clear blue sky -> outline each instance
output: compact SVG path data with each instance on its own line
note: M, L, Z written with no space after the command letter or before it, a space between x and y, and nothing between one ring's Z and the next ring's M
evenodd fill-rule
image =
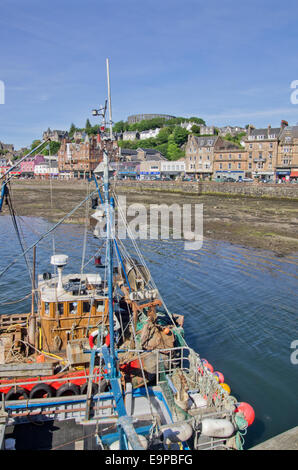
M5 84L6 103L0 105L0 140L20 146L27 146L47 128L68 129L72 121L83 128L88 116L93 125L97 122L91 115L91 109L104 102L106 95L106 81L105 58L110 57L113 121L125 120L130 113L164 113L187 117L198 116L215 125L244 125L251 123L259 127L269 125L278 126L281 119L287 119L291 125L298 121L298 106L290 103L291 82L298 79L298 45L297 28L298 4L296 0L284 2L273 0L251 0L247 2L231 0L79 0L0 0L0 78Z

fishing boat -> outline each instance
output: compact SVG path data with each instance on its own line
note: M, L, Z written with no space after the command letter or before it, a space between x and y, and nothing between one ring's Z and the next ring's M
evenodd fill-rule
M124 216L117 205L117 195L110 183L109 170L109 144L113 139L108 60L108 97L105 106L92 112L102 118L103 164L103 178L99 182L93 174L94 188L85 199L29 247L22 250L21 257L33 251L32 284L32 307L30 313L2 314L0 318L0 393L2 397L2 411L0 415L0 441L2 448L76 448L108 450L179 450L242 449L247 428L254 421L254 411L250 405L233 397L222 373L214 370L211 364L189 346L184 336L184 315L169 312L146 262L133 237L134 257L129 253L127 244L116 236L115 222ZM97 252L93 272L76 272L64 275L65 268L71 261L67 255L54 253L49 260L54 272L36 273L35 247L61 224L71 214L89 200L92 201L92 217L96 224L94 235L99 238L101 257ZM65 430L54 442L39 441L32 424L54 425L58 431ZM1 192L0 210L5 199L9 199L10 170L4 175ZM107 101L109 105L109 133L105 134ZM15 260L0 273L1 277L17 260Z

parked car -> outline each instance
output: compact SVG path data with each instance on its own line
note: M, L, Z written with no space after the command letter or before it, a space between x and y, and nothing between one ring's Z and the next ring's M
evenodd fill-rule
M245 182L251 182L255 181L251 178L243 178L240 180L238 181Z
M236 182L236 180L234 178L228 177L222 181L227 182Z

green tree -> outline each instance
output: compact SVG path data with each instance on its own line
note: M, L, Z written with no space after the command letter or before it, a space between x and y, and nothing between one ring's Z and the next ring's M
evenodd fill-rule
M70 127L69 134L70 137L72 137L76 130L76 127L74 123L72 123Z
M180 147L187 141L188 137L188 131L180 126L175 126L173 134L174 142Z
M156 141L157 145L159 145L164 144L168 142L168 139L171 134L171 130L169 127L165 127L161 129L156 137Z
M200 126L196 125L193 125L191 128L191 132L195 135L199 136L200 134Z
M114 132L116 133L120 133L125 131L125 124L123 120L121 121L120 121L114 124L113 129Z
M87 118L86 122L85 127L86 132L90 131L92 127L89 119Z
M36 139L36 140L33 141L31 145L31 150L33 150L33 149L41 144L41 140Z
M57 154L61 146L61 143L56 141L50 141L50 143L43 149L41 153L44 155L52 155L52 156Z
M206 123L202 118L192 117L187 120L190 122L194 122L198 124L206 125Z
M184 154L184 153L179 147L175 141L173 135L170 135L169 137L167 149L167 158L170 160L177 160L185 155Z

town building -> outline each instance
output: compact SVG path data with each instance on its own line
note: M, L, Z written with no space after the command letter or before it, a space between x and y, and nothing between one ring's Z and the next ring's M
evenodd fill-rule
M120 147L119 150L119 161L128 161L137 160L138 158L138 154L137 150L133 149L127 149Z
M274 182L275 178L275 170L277 161L279 138L282 128L273 128L269 125L267 128L261 129L254 129L249 127L246 139L245 140L245 149L248 155L248 172L251 172L251 176L260 181L269 181Z
M139 140L140 138L140 133L137 131L126 131L124 132L123 133L122 138L124 141L128 141Z
M298 180L298 126L288 126L284 127L280 135L277 158L276 167L276 179L279 181L285 181Z
M3 151L11 153L15 152L14 151L14 145L12 144L6 144L0 141L0 152Z
M232 135L230 136L234 137L241 133L247 133L247 129L237 126L223 126L225 127L218 128L218 135L224 137L228 136L226 135Z
M154 128L156 129L152 129L141 131L139 135L140 135L140 140L142 140L150 138L156 138L160 131L160 128Z
M140 166L140 179L144 179L161 178L161 166L162 162L167 162L168 160L159 152L154 149L138 149L138 154L140 161L141 159Z
M34 177L35 170L35 166L45 162L45 158L42 154L38 154L35 156L29 157L24 160L20 163L20 168L21 176L24 177Z
M147 148L138 148L137 151L137 159L141 161L149 161L154 159L157 160L166 160L166 159L161 152L154 148L153 149Z
M62 143L58 153L58 162L59 176L64 179L70 179L74 178L85 179L91 177L94 170L103 159L103 149L106 147L112 161L116 161L118 158L118 147L116 142L108 142L101 139L100 136L90 136L86 135L84 142L70 142L65 139Z
M217 131L215 126L206 126L202 125L201 127L200 125L200 135L203 136L211 136L216 135L216 133Z
M213 172L214 151L217 149L231 148L231 143L218 136L204 137L200 137L193 135L189 135L185 148L185 159L186 173L190 176L194 177L197 179L211 179Z
M194 125L199 127L203 127L203 125L201 124L199 124L195 122L189 122L187 121L182 123L181 122L180 127L181 127L187 130L187 131L191 131L192 126L194 126Z
M69 136L67 131L61 130L51 130L49 127L48 130L44 132L43 133L43 140L49 139L53 141L62 142L64 139L68 139Z
M247 154L246 150L238 147L231 144L230 146L225 146L222 148L218 147L214 152L213 171L213 179L220 180L228 178L232 178L236 181L239 181L246 177L250 177L251 172L248 172L247 163Z
M35 178L40 179L58 178L59 173L58 166L58 162L56 161L45 162L41 163L35 165L34 170L34 174Z
M174 161L161 161L160 169L161 173L161 177L170 177L171 179L175 179L180 178L185 175L186 171L186 163L184 158Z

